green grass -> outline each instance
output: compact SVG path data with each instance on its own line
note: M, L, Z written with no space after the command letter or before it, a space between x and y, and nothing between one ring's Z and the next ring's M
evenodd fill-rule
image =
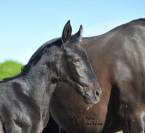
M0 80L4 79L5 78L12 77L16 75L21 72L22 64L19 63L14 61L9 60L7 61L6 61L2 63L0 63Z

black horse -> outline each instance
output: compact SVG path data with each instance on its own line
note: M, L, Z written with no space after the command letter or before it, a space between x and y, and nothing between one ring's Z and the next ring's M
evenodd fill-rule
M57 84L61 81L65 82L69 84L75 88L79 94L81 94L88 103L94 104L99 101L99 97L101 90L97 82L95 74L93 71L86 54L84 50L80 46L82 29L82 25L79 31L75 35L71 36L71 26L69 21L65 26L63 32L62 37L60 38L49 41L39 48L31 58L29 62L22 71L22 73L12 78L6 79L0 82L0 133L41 133L44 128L48 122L49 118L49 106L50 100L55 89Z
M124 133L145 133L145 19L138 19L122 25L117 27L106 33L95 37L83 38L81 44L82 47L86 50L88 57L95 72L100 86L102 90L102 94L99 103L93 106L88 110L86 110L86 104L80 96L68 85L64 83L56 90L51 100L50 109L53 117L58 124L68 133L113 133L119 129L122 129ZM76 104L69 104L74 103Z

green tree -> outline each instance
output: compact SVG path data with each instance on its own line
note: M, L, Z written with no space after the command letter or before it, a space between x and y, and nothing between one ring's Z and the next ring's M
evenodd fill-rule
M21 72L22 64L15 61L9 60L6 61L2 63L0 63L0 80L4 79L5 78L12 77L16 75Z

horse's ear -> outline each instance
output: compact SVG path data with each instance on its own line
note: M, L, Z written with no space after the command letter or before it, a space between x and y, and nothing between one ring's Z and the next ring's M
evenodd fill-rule
M70 22L70 20L65 24L62 35L62 40L64 43L70 39L71 37L72 32L72 28Z
M81 41L82 39L83 26L81 24L79 30L76 34L73 35L72 40L77 40Z

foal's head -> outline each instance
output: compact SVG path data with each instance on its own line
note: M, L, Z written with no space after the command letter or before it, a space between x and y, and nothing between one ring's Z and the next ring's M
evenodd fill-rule
M55 84L56 84L60 81L66 82L76 89L85 99L87 103L94 104L98 102L100 97L101 91L100 87L96 79L95 73L94 73L87 56L85 51L81 48L80 44L82 37L82 27L81 25L79 30L76 34L72 35L71 36L72 29L69 20L64 27L62 35L62 37L58 39L51 41L50 41L45 44L40 48L43 53L40 60L39 61L40 64L43 64L47 66L50 79L50 83ZM30 62L34 60L35 60L35 53L30 60ZM40 58L39 54L38 55Z

